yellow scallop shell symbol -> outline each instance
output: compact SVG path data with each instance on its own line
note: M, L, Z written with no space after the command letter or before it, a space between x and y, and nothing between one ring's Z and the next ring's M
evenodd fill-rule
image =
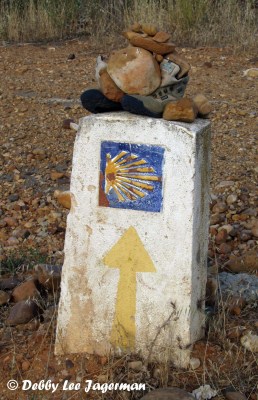
M105 179L105 193L108 194L112 188L113 189L119 202L124 202L127 200L133 201L146 196L148 192L153 191L154 187L153 182L157 181L161 181L161 177L157 176L153 167L148 166L148 162L135 154L131 154L126 151L122 151L112 158L110 152L106 156Z

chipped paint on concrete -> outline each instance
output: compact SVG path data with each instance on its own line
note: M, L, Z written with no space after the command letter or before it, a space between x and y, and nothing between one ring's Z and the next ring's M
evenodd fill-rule
M181 366L186 366L189 361L190 345L203 336L204 320L203 306L199 307L205 292L208 223L209 179L209 151L210 135L209 122L205 120L198 120L193 124L177 123L137 116L126 113L113 113L90 116L81 120L75 143L71 184L71 189L74 199L74 205L68 217L65 245L65 260L63 268L62 284L58 318L56 349L56 354L83 352L94 353L103 355L111 352L118 354L123 352L123 346L117 345L117 340L112 340L114 323L123 309L119 286L122 262L112 266L116 258L107 256L130 228L135 230L143 247L154 265L156 272L136 272L131 293L135 293L135 339L133 343L136 352L140 352L144 358L160 360L169 359ZM160 212L99 206L99 178L101 158L101 143L105 141L135 145L156 146L164 148L164 157L162 169L162 205ZM133 310L134 303L126 297L124 307Z

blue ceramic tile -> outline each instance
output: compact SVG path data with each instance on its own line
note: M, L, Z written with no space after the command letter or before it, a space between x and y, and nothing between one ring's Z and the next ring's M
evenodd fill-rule
M164 148L159 146L137 144L119 143L108 141L101 142L101 158L100 171L99 194L99 205L107 207L129 209L156 212L160 212L162 208L162 178L163 170Z

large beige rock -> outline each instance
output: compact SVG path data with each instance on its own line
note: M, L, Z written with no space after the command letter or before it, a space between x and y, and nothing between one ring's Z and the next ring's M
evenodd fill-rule
M124 92L118 88L118 87L112 79L106 70L103 70L100 74L99 82L102 93L109 99L116 102L120 102L120 101L124 94Z
M124 92L130 94L148 95L155 91L159 87L161 78L160 77L160 70L157 62L149 51L136 47L126 47L128 48L116 51L111 55L107 65L107 71L110 76L118 87Z
M167 104L163 113L163 118L166 120L178 121L187 122L193 122L195 119L197 115L197 109L194 103L191 99L187 98L183 98L179 100L174 102L171 102Z

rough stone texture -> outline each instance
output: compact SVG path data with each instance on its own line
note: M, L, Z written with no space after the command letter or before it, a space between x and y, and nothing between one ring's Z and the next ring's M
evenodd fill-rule
M193 122L195 119L197 115L197 109L194 103L191 99L187 98L183 98L177 101L168 103L165 108L163 114L163 118L166 120L172 121Z
M144 37L139 34L135 33L133 33L130 37L129 41L133 46L140 47L140 48L148 50L154 53L164 55L162 54L172 53L175 49L175 45L172 43L167 42L165 43L159 43L148 37Z
M65 259L63 267L57 331L56 353L71 352L85 352L105 355L112 351L121 355L121 348L111 348L110 339L114 318L120 273L117 268L109 268L104 260L112 248L132 226L136 230L144 248L156 268L156 273L137 273L136 279L135 352L140 351L145 359L150 355L152 359L172 359L177 365L185 366L189 365L190 350L188 345L203 336L204 320L203 310L197 307L198 300L205 298L209 188L209 154L210 138L208 121L198 120L192 125L167 122L161 119L153 119L122 112L89 116L81 120L75 144L71 182L71 190L75 205L68 215L65 246ZM162 212L147 212L136 210L111 208L106 206L99 206L100 158L101 143L107 139L113 143L131 143L147 146L161 146L165 148L163 173L164 179Z
M18 302L24 300L35 298L39 296L40 294L37 288L34 280L28 280L15 288L12 293L12 297L13 301L17 303Z
M180 66L180 71L177 76L178 80L179 79L186 75L189 71L191 67L190 65L183 56L174 51L175 52L170 53L166 55L166 58Z
M14 305L11 310L9 316L6 321L6 325L13 326L21 324L25 324L32 320L34 318L39 316L40 314L40 310L39 308L35 302L30 300L26 300L28 301L21 301Z
M236 275L231 273L223 272L219 274L220 288L225 299L229 296L239 297L240 296L248 302L253 302L258 300L258 277L244 273L240 273Z
M160 70L157 62L149 51L136 47L127 47L127 48L116 51L111 55L107 65L107 72L119 88L124 92L128 94L133 94L148 95L156 90L160 84Z
M196 398L186 391L182 389L176 388L171 388L159 389L149 392L149 393L140 399L144 400L193 400Z
M124 94L124 92L118 88L118 87L112 79L106 70L104 70L100 75L99 82L102 93L109 99L113 101L118 102L120 101Z

